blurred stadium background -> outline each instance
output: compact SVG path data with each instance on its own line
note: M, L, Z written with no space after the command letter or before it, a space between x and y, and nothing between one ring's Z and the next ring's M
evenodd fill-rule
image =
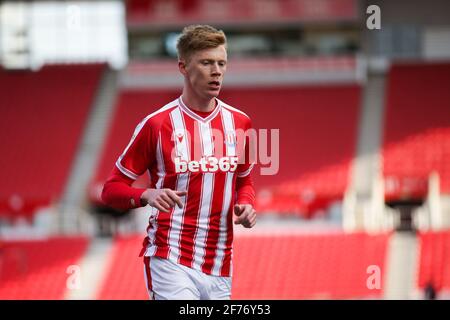
M183 26L193 23L208 23L224 30L228 35L229 67L220 98L250 114L256 128L280 129L279 174L265 177L258 170L269 165L262 158L253 175L257 192L258 225L252 230L235 229L233 299L423 299L428 298L449 299L450 289L450 1L281 0L145 0L111 1L2 1L0 5L0 299L147 299L141 259L138 255L149 217L146 208L124 213L105 207L99 198L103 182L131 136L133 128L144 117L180 94L182 79L177 70L175 40ZM366 11L371 4L380 7L381 29L368 29L366 23L373 12ZM141 186L149 183L145 175L135 182Z

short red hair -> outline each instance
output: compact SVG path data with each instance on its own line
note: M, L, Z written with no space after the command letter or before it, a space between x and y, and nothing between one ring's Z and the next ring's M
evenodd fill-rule
M184 28L181 35L178 40L177 44L178 58L181 60L189 60L190 56L197 51L210 48L215 48L221 45L226 45L226 37L223 31L208 25L191 25Z

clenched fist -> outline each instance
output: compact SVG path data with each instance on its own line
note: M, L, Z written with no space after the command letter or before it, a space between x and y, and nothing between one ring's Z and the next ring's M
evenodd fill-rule
M250 204L236 204L234 207L234 212L237 217L237 218L234 223L237 224L241 224L246 228L252 228L256 223L256 212Z

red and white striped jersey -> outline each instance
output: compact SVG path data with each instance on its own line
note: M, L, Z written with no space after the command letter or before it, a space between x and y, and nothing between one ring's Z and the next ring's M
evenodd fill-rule
M253 163L249 157L249 139L239 134L251 128L251 121L246 114L216 99L216 108L204 119L185 105L180 97L148 116L137 126L130 142L116 163L117 168L129 178L136 179L148 170L151 178L151 188L169 188L173 190L187 191L187 196L182 196L183 208L176 206L168 213L159 211L152 207L145 243L145 256L156 256L165 258L211 275L224 276L232 276L233 205L235 201L236 178L250 175Z

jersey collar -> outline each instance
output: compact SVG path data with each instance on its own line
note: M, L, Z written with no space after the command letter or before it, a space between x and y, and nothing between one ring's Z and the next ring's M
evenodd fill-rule
M187 107L183 101L181 95L178 99L179 105L182 111L195 120L205 123L209 122L210 121L220 112L221 104L219 100L215 98L215 100L217 104L214 110L208 116L204 118L194 112Z

